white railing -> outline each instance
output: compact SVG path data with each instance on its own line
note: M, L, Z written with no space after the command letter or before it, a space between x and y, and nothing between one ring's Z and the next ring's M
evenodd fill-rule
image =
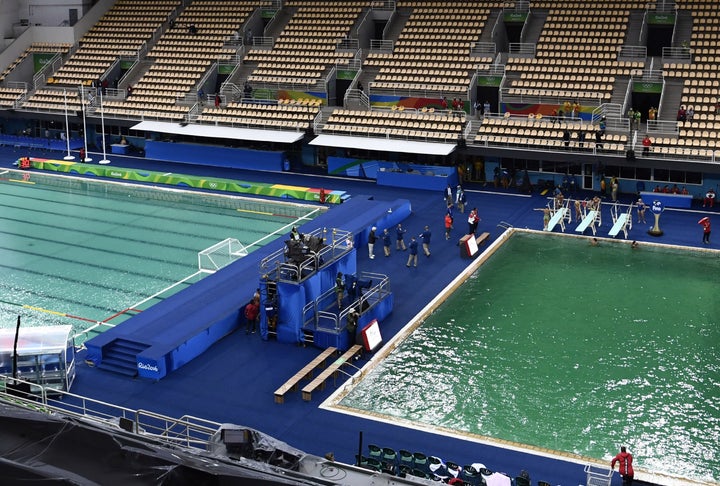
M535 56L536 45L531 43L509 43L509 55L528 55Z
M371 51L388 51L392 52L394 48L394 41L390 40L372 39L371 38L369 47Z
M672 135L677 136L679 133L679 126L677 121L655 120L647 120L647 133L656 135L661 134Z
M647 59L647 46L621 46L620 50L618 55L620 59Z
M686 47L662 47L662 58L663 64L670 62L677 62L681 61L689 64L692 60L692 54L690 49Z

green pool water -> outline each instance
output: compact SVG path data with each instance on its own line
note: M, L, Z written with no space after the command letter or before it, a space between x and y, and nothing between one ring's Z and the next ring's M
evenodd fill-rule
M697 480L720 482L720 303L720 260L713 254L645 246L633 251L626 243L589 247L587 240L521 233L513 236L409 337L341 401L341 405L399 419L608 461L623 444L635 454L637 469Z
M7 172L0 180L0 327L13 327L19 314L25 326L71 324L77 333L107 318L114 325L200 279L208 273L198 273L198 252L228 238L235 238L251 252L287 233L289 226L300 220L311 219L317 209L308 206L182 191L35 174L25 181L20 173Z

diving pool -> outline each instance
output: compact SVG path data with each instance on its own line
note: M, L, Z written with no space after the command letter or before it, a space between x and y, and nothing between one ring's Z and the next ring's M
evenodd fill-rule
M714 483L720 481L720 406L720 330L717 325L720 308L716 294L720 284L720 260L717 252L644 244L634 251L627 242L602 241L599 247L589 246L587 238L515 230L467 280L452 287L448 297L409 326L387 356L377 356L357 384L342 390L329 399L330 406L382 420L453 435L459 435L506 447L513 447L581 461L608 463L622 444L635 455L636 470L677 478Z

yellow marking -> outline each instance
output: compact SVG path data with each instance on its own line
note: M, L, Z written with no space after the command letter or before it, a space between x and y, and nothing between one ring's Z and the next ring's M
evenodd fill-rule
M294 186L288 185L276 184L271 186L272 188L276 189L297 190L309 190L309 188L308 187Z
M33 181L29 181L12 179L8 179L8 181L13 182L29 184L37 184Z
M274 213L260 211L250 210L237 208L235 209L239 212L245 212L250 213L263 215L267 215L272 216L273 214Z
M27 305L23 305L23 309L24 308L32 310L39 311L55 315L62 316L66 316L66 314L64 313L50 310L39 307Z

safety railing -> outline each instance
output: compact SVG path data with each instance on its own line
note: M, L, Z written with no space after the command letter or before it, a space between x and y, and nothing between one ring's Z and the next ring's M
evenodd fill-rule
M288 247L284 247L274 252L262 259L259 265L259 272L263 277L274 281L297 282L303 281L317 270L335 261L352 249L353 235L348 231L335 228L330 229L324 228L318 228L300 236L300 243L312 242L311 237L322 241L322 246L313 252L308 246L307 252L303 250L302 255L291 255Z
M23 385L30 386L30 382L0 374L0 397L12 403L45 413L57 413L72 417L76 417L130 432L139 433L172 446L181 446L206 450L210 438L221 428L219 423L191 416L175 418L143 410L136 410L89 398L69 392L64 392L32 384L33 388L40 390L31 394L19 390Z

